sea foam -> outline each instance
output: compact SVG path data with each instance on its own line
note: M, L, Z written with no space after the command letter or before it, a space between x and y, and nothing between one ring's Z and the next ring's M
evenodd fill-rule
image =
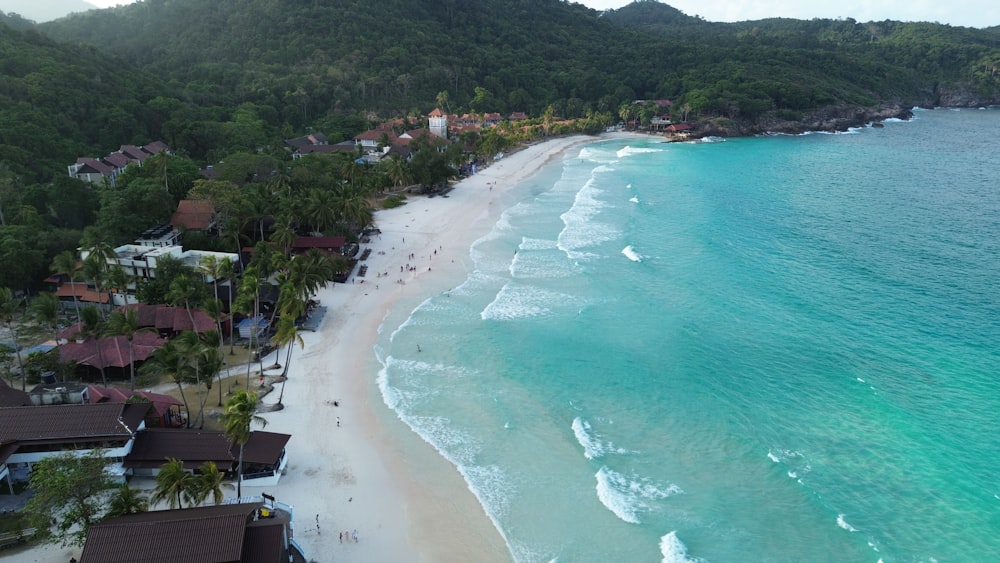
M848 523L845 518L845 514L839 514L837 518L837 525L841 528L850 532L857 532L858 530Z
M636 253L631 245L628 245L620 252L630 260L634 262L641 262L642 260L640 256Z
M595 475L597 483L596 488L598 497L604 506L625 522L635 524L640 524L639 513L647 511L651 508L647 501L664 499L670 496L683 493L682 488L672 484L666 487L662 487L642 478L629 478L604 466Z
M687 547L677 536L676 531L672 531L660 538L660 548L662 556L662 563L692 563L705 561L699 558L692 559L688 555Z
M612 442L603 442L600 436L594 432L589 422L585 421L580 417L576 417L573 421L571 427L578 442L584 449L584 456L588 459L594 459L599 458L608 453L621 454L635 453L635 452L622 448L615 447Z
M627 146L617 151L618 158L623 158L637 154L650 153L663 152L663 149L645 148Z

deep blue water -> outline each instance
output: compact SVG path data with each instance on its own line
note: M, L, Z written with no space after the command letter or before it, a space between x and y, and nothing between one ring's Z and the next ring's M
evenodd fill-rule
M665 144L654 138L599 141L572 151L517 188L500 223L469 250L477 268L451 292L431 299L384 331L377 351L385 366L380 381L387 402L408 424L459 467L519 561L971 561L1000 560L1000 111L992 110L918 111L914 120L844 134L766 137L709 143Z

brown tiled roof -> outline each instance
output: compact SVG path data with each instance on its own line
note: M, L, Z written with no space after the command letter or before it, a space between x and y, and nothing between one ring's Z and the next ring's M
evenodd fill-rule
M89 365L97 369L101 369L103 359L103 367L114 367L123 368L129 365L129 343L125 336L105 337L97 341L90 339L83 342L69 342L59 347L60 361ZM149 332L138 332L133 338L133 350L135 362L144 361L158 348L166 342L156 334ZM97 351L100 345L100 353Z
M136 434L136 440L130 453L125 458L123 466L127 468L153 468L162 466L167 458L182 460L186 469L194 469L207 461L213 461L220 471L229 471L235 459L231 452L231 442L223 432L182 429L147 429Z
M367 140L380 141L384 134L388 139L391 144L397 137L393 131L389 130L369 130L355 136L354 140Z
M446 117L445 113L439 108L435 108L433 111L428 114L428 117Z
M77 174L86 173L99 173L106 176L110 176L113 171L112 167L96 159L87 157L81 157L77 159L77 164L82 165L76 172Z
M292 248L299 249L309 249L313 248L320 249L331 249L338 250L346 244L346 237L297 237L292 244Z
M107 293L94 291L88 288L86 283L80 282L66 282L61 285L54 294L59 298L71 298L76 297L82 302L107 304L109 297Z
M185 308L161 304L151 304L139 303L128 305L124 307L136 311L138 326L144 328L154 328L165 331L179 332L192 329L191 317L194 318L194 328L197 332L202 333L217 329L216 322L204 312L198 309L193 309L190 316Z
M244 546L242 563L272 563L281 561L284 554L284 531L282 526L269 523L265 520L259 520L252 525L247 527L244 538Z
M30 397L27 393L10 387L6 382L0 380L0 407L5 407L28 406L32 404Z
M135 430L143 419L151 405L144 403L123 404L109 403L98 404L73 404L0 408L0 443L10 441L25 442L40 441L60 443L81 439L108 438L130 438L130 433L119 421L119 417L129 429Z
M119 151L131 159L140 163L146 159L151 155L138 146L130 145L122 145L119 150Z
M171 406L183 406L182 402L172 396L144 391L124 391L117 388L107 388L91 385L88 389L89 398L91 403L123 403L133 396L138 396L147 399L152 405L158 417L163 417L165 413L169 410Z
M196 200L186 199L180 201L176 210L171 217L171 224L175 227L181 227L190 230L203 230L207 229L212 225L215 214L215 209L211 201L205 200Z
M250 503L147 512L112 518L91 526L80 559L80 563L203 563L223 563L244 561L245 534L254 512L261 507L262 503Z
M158 154L162 152L170 152L170 147L163 142L158 140L147 144L142 147L145 151L151 154Z
M291 437L291 435L261 431L252 431L249 440L244 446L244 462L248 463L271 464L275 463L280 457L282 451ZM238 445L233 445L234 456L238 456Z
M106 163L116 168L124 168L128 166L131 162L128 157L123 154L119 152L113 152L101 159Z

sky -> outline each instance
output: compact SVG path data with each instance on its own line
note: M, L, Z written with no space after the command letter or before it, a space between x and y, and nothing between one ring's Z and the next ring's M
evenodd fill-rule
M992 0L808 0L666 0L663 2L691 16L700 16L709 21L722 21L726 22L763 19L770 17L785 17L799 19L826 18L853 18L860 22L889 20L938 22L955 26L986 27L1000 25L1000 2ZM589 7L596 9L616 9L628 4L632 0L575 0Z
M852 18L862 22L887 20L939 22L956 26L985 27L1000 25L1000 2L995 0L759 0L666 0L665 3L689 15L700 16L709 21L730 21L753 20L771 17L786 17L800 19L825 18ZM616 9L628 4L632 0L575 0L593 9ZM128 0L86 0L95 5L106 7L129 3Z

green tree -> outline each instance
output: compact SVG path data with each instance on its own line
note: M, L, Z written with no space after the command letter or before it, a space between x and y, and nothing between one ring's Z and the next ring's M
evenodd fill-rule
M109 318L106 327L107 334L113 336L124 336L128 342L129 354L130 378L130 390L135 391L135 359L134 340L136 335L143 330L148 330L139 326L138 315L134 307L126 307L121 310L113 312Z
M245 390L240 390L228 400L223 414L224 432L231 441L239 445L239 452L237 470L237 497L242 498L241 488L243 473L244 448L250 437L251 433L250 426L255 423L266 427L267 420L255 414L259 400L255 393Z
M103 350L100 344L100 340L107 332L107 325L100 312L95 306L87 306L82 309L80 313L81 331L88 339L92 339L97 352L100 366L99 369L101 376L103 386L107 388L106 368L103 354Z
M169 376L177 386L182 401L184 405L186 416L186 426L190 427L192 421L190 408L184 387L184 382L193 379L191 375L194 360L187 355L187 351L177 337L168 341L154 351L144 364L140 370L144 374L148 374L156 376Z
M66 275L69 282L74 282L79 279L77 264L77 256L71 251L67 250L58 254L54 257L50 268L53 273ZM74 305L78 321L80 317L80 303L74 292Z
M42 539L67 545L82 545L90 526L100 521L106 510L107 491L115 487L105 469L108 462L101 450L94 450L83 455L77 455L71 452L44 458L32 465L30 486L34 494L27 502L24 511Z
M0 287L0 316L7 327L14 345L14 351L22 381L22 391L26 391L26 376L18 342L18 337L17 330L14 323L18 310L23 306L23 299L15 297L12 291L6 287Z
M119 487L115 488L108 506L107 518L139 513L148 511L148 502L144 495L137 490L129 487L127 483L122 483Z
M205 461L199 468L196 476L197 484L196 488L197 492L195 499L196 504L204 504L210 496L214 505L220 505L224 499L223 485L225 478L225 473L219 470L215 463L211 461Z
M183 508L184 500L190 505L197 504L198 483L196 477L184 468L184 462L175 458L168 458L166 463L161 466L156 477L156 487L151 498L152 503L158 503L166 500L170 509Z

